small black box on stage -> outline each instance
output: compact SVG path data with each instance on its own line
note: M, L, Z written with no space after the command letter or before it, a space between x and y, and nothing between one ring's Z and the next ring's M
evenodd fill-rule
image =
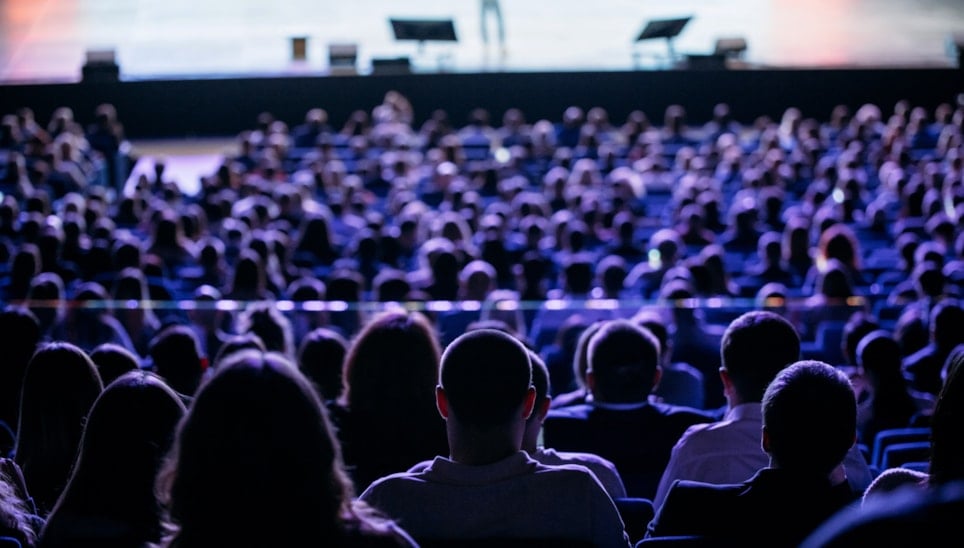
M399 57L395 58L372 58L372 75L393 75L410 74L412 73L410 57Z
M117 82L120 80L119 65L117 64L114 50L88 50L86 53L86 61L82 68L82 82L94 82L98 83L111 82Z

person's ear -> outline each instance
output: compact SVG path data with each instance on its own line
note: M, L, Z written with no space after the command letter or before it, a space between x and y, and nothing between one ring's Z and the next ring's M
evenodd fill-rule
M523 409L523 419L528 419L533 412L535 404L535 400L536 392L534 387L530 385L528 389L524 400Z
M770 453L770 436L768 431L765 425L762 429L762 440L761 444L763 451L769 455Z
M436 404L439 412L443 419L447 419L449 414L448 404L446 395L444 389L441 385L437 385L435 393L436 397Z
M651 391L654 391L658 387L663 374L663 369L661 366L657 366L654 371L652 382L652 387Z
M595 394L595 387L596 381L594 373L591 369L586 372L586 386L589 394Z

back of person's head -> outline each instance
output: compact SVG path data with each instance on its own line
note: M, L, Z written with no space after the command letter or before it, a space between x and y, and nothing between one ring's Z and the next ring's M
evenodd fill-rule
M868 378L871 384L876 386L880 383L900 383L900 387L904 385L901 367L902 363L899 344L888 331L878 329L869 333L860 340L856 350L856 363Z
M43 538L52 545L68 541L73 533L69 516L73 514L94 515L101 519L112 520L127 527L131 539L147 542L158 542L161 538L161 511L156 499L154 488L156 475L172 441L176 427L186 410L178 395L163 381L151 373L143 371L133 371L122 375L106 387L93 404L86 422L77 460L66 488L47 520Z
M964 309L957 299L943 299L932 308L930 318L930 327L932 340L941 348L949 350L958 344L964 343L964 329L960 329L964 322Z
M929 484L936 485L964 479L964 438L961 434L964 423L964 365L964 343L954 348L949 355L944 365L945 379L930 421L932 431L931 438L930 476Z
M140 361L138 357L128 349L115 343L104 343L94 348L90 353L90 357L96 366L102 380L105 386L109 384L126 372L136 370L140 368Z
M293 330L290 320L281 313L272 303L253 303L242 311L237 320L237 333L243 333L250 332L256 334L264 344L267 350L281 353L290 357L294 354Z
M877 318L868 312L864 311L856 311L850 317L844 325L841 344L844 357L848 364L853 365L857 363L857 346L866 335L881 328Z
M489 329L479 329L465 333L454 340L446 349L441 359L440 386L445 392L450 414L462 425L485 431L499 428L511 422L523 405L532 384L531 362L529 352L519 340L501 331Z
M0 370L0 420L4 421L12 428L16 428L16 418L19 411L20 390L27 366L39 343L41 334L39 320L29 309L14 305L7 305L0 314L0 331L4 337L4 363Z
M927 345L930 339L930 335L928 325L928 320L925 313L923 313L919 307L907 307L899 316L894 326L894 336L900 345L902 356L909 356Z
M341 396L343 389L343 366L349 343L337 332L327 327L319 327L308 333L302 341L299 348L297 364L302 373L311 380L319 391L321 398L325 401L335 401Z
M855 442L856 430L856 402L854 390L846 375L832 366L820 361L804 360L795 363L780 371L767 388L762 401L764 448L778 467L819 478L826 476L839 465Z
M671 350L669 346L670 338L670 329L663 317L656 311L652 310L648 310L639 313L633 318L636 323L646 329L655 336L659 344L660 354L662 363L667 363L671 358Z
M248 332L230 336L221 346L210 365L212 369L216 368L231 354L245 350L257 350L263 352L267 351L263 341L254 333Z
M397 416L404 410L409 412L417 410L434 414L434 389L437 384L440 348L434 328L423 314L417 312L389 311L373 317L350 343L344 369L345 391L343 399L353 413L370 414L386 417Z
M350 483L343 470L339 446L335 440L324 406L310 383L289 360L278 354L248 350L231 354L201 388L178 429L170 458L157 479L162 502L166 503L174 531L172 544L179 546L232 545L267 546L322 544L338 534L352 494ZM297 501L297 504L282 504L278 501Z
M602 402L621 403L634 403L646 401L656 382L660 364L660 350L659 343L655 336L646 329L628 320L612 320L604 323L589 341L588 356L588 370L590 386L594 399Z
M721 355L722 367L726 372L737 394L743 403L756 402L761 401L767 387L777 374L788 365L800 359L800 339L796 330L790 322L778 314L768 311L752 311L744 314L731 322L725 331L721 343Z
M84 421L92 404L103 388L102 382L92 361L81 348L66 342L53 342L42 345L30 360L23 381L21 403L14 458L24 471L27 481L28 492L35 498L41 512L48 513L66 480L80 442Z
M149 353L152 363L153 371L163 378L174 390L185 396L192 396L196 391L204 370L205 365L201 357L200 348L196 335L191 328L181 325L172 325L160 331L152 340L149 345Z

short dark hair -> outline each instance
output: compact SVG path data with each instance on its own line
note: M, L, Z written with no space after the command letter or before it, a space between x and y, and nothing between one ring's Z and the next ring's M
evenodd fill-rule
M653 388L653 379L660 360L660 349L658 340L649 330L628 320L619 319L608 321L602 325L589 342L589 368L594 374L594 397L600 401L625 403L644 401Z
M190 396L196 392L203 373L203 366L198 339L193 330L189 327L181 325L173 325L164 329L153 338L149 345L149 352L153 365L153 370L159 375L175 390L183 395Z
M762 402L763 424L769 437L769 451L774 460L781 468L827 474L842 461L856 439L856 400L854 390L846 375L829 364L814 360L803 360L792 364L780 372L766 390Z
M489 429L506 424L524 401L532 381L531 362L527 348L517 339L501 331L490 329L479 329L465 333L454 340L445 350L441 359L441 385L445 392L451 412L464 424L482 429Z
M777 374L788 365L800 359L800 338L798 333L790 322L778 314L768 311L758 310L745 313L731 322L725 331L721 343L721 363L727 372L736 392L744 402L752 402L761 401L767 387Z

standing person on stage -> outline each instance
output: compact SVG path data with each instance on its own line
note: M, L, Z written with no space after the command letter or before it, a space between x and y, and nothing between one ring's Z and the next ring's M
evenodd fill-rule
M501 48L501 52L504 58L506 52L505 25L499 0L481 0L480 5L480 11L481 33L483 42L487 47L489 43L489 16L494 17L497 30L499 44Z

